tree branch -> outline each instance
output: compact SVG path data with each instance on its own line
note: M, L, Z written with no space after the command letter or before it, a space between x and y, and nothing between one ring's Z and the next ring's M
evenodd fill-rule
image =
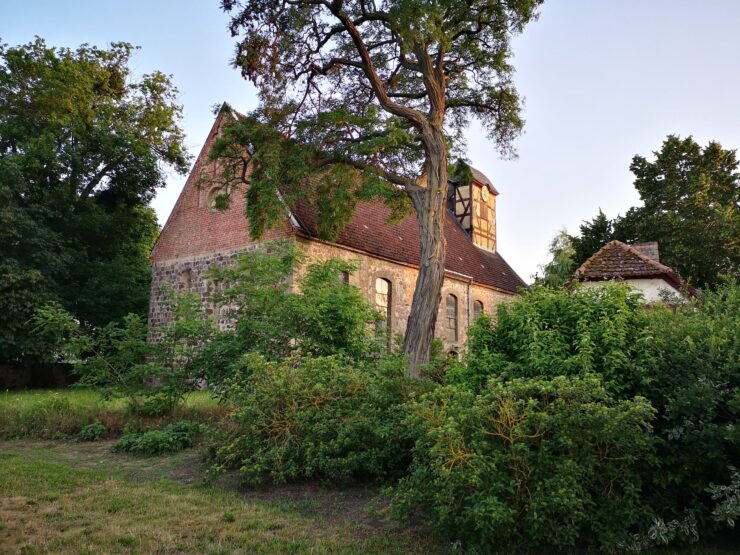
M419 111L402 105L395 102L389 97L375 68L366 46L355 24L341 8L341 4L332 4L330 8L331 12L341 21L349 33L361 58L364 72L370 83L381 106L389 112L400 117L406 118L422 128L426 124L426 117Z

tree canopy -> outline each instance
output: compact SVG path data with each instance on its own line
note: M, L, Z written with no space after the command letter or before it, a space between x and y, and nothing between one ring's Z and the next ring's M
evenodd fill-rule
M148 254L159 230L154 213L148 204L157 188L163 185L169 168L184 174L189 163L179 123L182 111L176 101L176 90L167 76L159 72L133 78L128 64L134 49L130 44L114 43L106 50L86 45L73 49L48 47L41 38L16 48L0 44L0 360L26 362L44 357L44 347L30 335L28 322L36 307L53 299L69 310L84 325L103 325L130 312L146 313L150 275Z
M336 235L350 217L357 200L370 196L382 196L399 212L412 206L420 227L422 260L404 344L413 366L428 359L444 271L444 240L443 233L449 157L465 155L464 131L472 118L478 119L503 155L512 155L512 141L522 129L521 102L512 80L510 40L535 18L541 0L476 1L358 0L257 0L253 1L223 0L221 5L231 16L230 32L238 39L234 63L259 90L261 107L238 122L215 149L216 157L234 160L227 171L234 179L246 176L246 165L252 165L246 204L253 232L259 234L283 214L284 204L296 196L310 199L317 207L321 226L327 236Z
M573 251L571 273L609 241L618 240L631 244L641 242L658 241L661 262L671 267L692 284L698 287L714 287L722 280L722 276L737 276L740 265L740 174L736 151L724 149L718 142L711 142L703 148L690 136L685 139L670 134L666 139L652 161L638 154L633 158L630 168L635 177L634 183L644 205L631 208L626 214L610 220L601 210L593 219L582 223L579 234L571 237ZM563 257L559 249L557 255Z

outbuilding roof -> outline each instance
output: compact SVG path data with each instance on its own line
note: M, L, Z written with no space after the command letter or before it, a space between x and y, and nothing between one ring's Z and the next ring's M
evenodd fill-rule
M645 246L637 245L632 246L619 241L615 240L608 243L582 264L575 272L573 278L579 281L593 281L620 280L640 278L661 278L678 291L686 291L692 295L696 294L695 289L685 283L673 269L648 256L646 252L657 254L657 244L649 249Z

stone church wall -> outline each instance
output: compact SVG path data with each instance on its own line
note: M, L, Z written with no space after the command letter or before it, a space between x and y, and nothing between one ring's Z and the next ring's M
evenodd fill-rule
M299 247L313 260L323 260L334 258L353 261L359 269L349 277L349 282L358 287L370 304L374 306L376 278L382 278L391 282L391 332L394 337L403 335L410 310L418 270L414 267L374 257L365 253L310 239L298 238ZM260 244L251 244L248 248L234 249L164 261L155 262L152 269L152 290L149 315L149 330L155 330L170 321L171 315L167 307L167 295L170 290L174 292L193 291L199 295L207 310L212 312L213 308L209 304L215 287L205 276L211 266L233 265L239 253L254 250ZM468 327L473 318L473 304L476 300L482 302L486 313L493 314L498 303L512 299L512 294L473 284L464 276L448 273L445 278L436 329L436 336L442 340L446 351L460 352L464 348ZM458 299L457 342L448 337L446 310L446 298L450 293ZM222 327L229 327L229 322L223 320L219 322ZM150 337L156 340L156 331L152 331Z
M305 238L298 238L302 248L312 259L321 260L332 258L354 261L359 269L348 278L350 283L358 287L368 301L374 305L376 278L387 279L392 284L391 299L391 333L395 336L404 334L412 302L418 270L414 267L378 258L359 251L353 251L343 247ZM468 277L447 272L443 286L441 302L437 318L436 335L443 343L446 351L460 352L464 348L467 337L467 330L473 319L473 304L476 300L482 302L486 313L495 314L496 306L501 302L513 299L516 295L471 283ZM446 298L450 293L458 299L458 339L454 341L447 337L446 320Z

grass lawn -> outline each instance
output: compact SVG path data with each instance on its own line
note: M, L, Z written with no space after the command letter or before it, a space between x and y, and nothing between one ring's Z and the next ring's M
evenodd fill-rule
M102 422L113 436L119 435L125 426L136 429L161 428L169 422L178 419L187 419L203 421L219 418L225 411L208 392L202 391L190 393L187 397L183 406L178 408L174 414L167 417L157 418L136 417L127 413L125 399L105 401L95 389L73 388L50 390L8 391L0 392L0 439L17 438L56 438L77 433L83 426L96 422Z
M197 453L191 450L168 456L145 458L111 453L111 442L84 444L61 441L24 441L0 442L0 552L5 553L400 553L436 551L435 547L411 530L394 525L368 511L373 504L374 493L360 488L341 491L314 486L289 486L240 491L233 484L203 485L199 475Z
M67 399L73 404L84 407L93 407L100 406L111 409L124 409L126 400L120 399L108 401L103 401L99 392L91 388L81 388L71 387L64 389L46 389L11 391L0 391L0 410L11 407L22 409L29 408L40 403L47 402L50 398L61 396ZM186 405L194 408L203 407L211 407L216 405L216 401L207 391L197 391L189 394L186 399Z

